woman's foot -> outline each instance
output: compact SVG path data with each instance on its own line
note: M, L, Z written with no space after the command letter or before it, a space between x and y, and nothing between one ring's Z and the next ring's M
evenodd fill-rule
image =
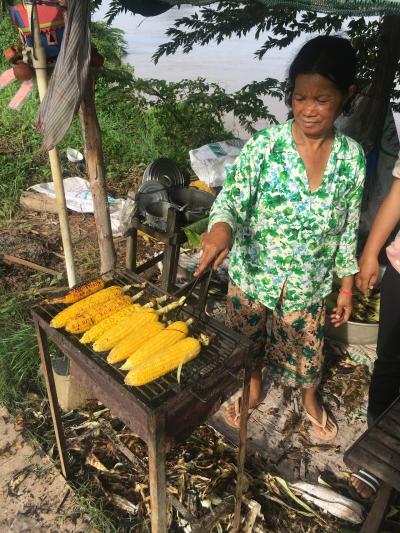
M238 397L228 402L226 406L223 410L223 415L226 423L237 430L240 426L240 419L241 397ZM249 405L249 414L251 414L250 411L254 409L261 403L262 399L261 395L251 394L250 392Z
M335 438L338 431L338 427L332 418L327 415L325 408L318 403L316 395L316 386L309 389L303 389L303 404L306 415L312 424L313 432L316 438L323 441L329 441Z
M354 494L351 494L358 499L363 502L367 502L371 500L376 494L378 490L380 485L379 480L365 470L359 470L356 474L352 474L350 481L350 486Z

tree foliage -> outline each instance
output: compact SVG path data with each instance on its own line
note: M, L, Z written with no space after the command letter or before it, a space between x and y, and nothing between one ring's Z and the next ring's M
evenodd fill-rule
M350 38L359 58L359 84L361 88L370 83L378 61L378 53L382 40L382 18L340 16L335 14L320 14L312 12L300 12L288 9L284 10L267 7L256 0L248 0L239 4L234 0L222 0L210 7L204 7L191 16L178 18L167 33L170 40L159 47L153 57L156 62L164 55L175 54L179 49L188 54L196 44L202 46L215 42L219 44L225 39L235 36L239 38L253 32L260 45L254 55L261 60L266 53L274 48L284 49L301 35L326 34L345 34ZM394 83L392 94L392 103L399 110L400 92ZM396 76L400 74L400 66Z
M214 43L218 44L231 37L243 37L253 32L259 45L254 55L261 60L271 50L275 48L282 49L288 47L301 35L328 34L346 34L351 40L358 53L359 63L359 87L363 88L370 83L378 61L378 51L382 41L382 17L353 17L336 14L326 14L268 7L257 0L221 0L208 6L203 6L190 16L179 17L167 31L169 41L161 45L152 57L156 63L162 56L174 54L179 51L189 53L197 45L203 46ZM267 78L262 83L252 83L243 88L242 92L236 93L239 98L246 94L248 99L258 101L262 96L271 95L283 98L284 86L278 80ZM110 20L119 13L127 10L128 0L111 0L109 14ZM392 93L392 105L396 110L400 110L400 91L394 82ZM246 125L248 126L252 119L262 118L253 107ZM400 76L400 64L396 78ZM250 102L247 108L251 108Z

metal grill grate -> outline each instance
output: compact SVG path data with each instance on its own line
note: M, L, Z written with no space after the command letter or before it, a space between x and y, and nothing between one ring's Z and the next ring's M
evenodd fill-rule
M107 353L97 353L87 346L79 343L79 336L67 333L63 330L57 330L85 356L89 358L98 365L114 379L125 387L137 398L150 408L157 408L164 402L180 392L188 390L197 397L201 396L201 381L212 374L216 369L226 366L227 360L231 360L239 346L242 353L243 345L246 341L213 320L203 315L199 319L195 309L185 308L179 312L179 320L185 320L191 317L194 321L190 334L197 337L201 332L211 337L210 346L203 346L200 355L195 359L182 367L180 383L178 383L176 370L144 386L138 387L127 387L123 384L126 373L118 368L124 364L111 365L106 362ZM47 324L64 307L60 305L47 305L35 306L34 310ZM108 284L114 284L122 286L144 281L136 275L129 272L117 272ZM147 284L143 295L138 303L144 304L152 298L161 296L166 293L151 284ZM175 310L168 314L168 319L172 321L179 310ZM140 289L131 289L126 293L132 295ZM225 368L228 373L229 368Z

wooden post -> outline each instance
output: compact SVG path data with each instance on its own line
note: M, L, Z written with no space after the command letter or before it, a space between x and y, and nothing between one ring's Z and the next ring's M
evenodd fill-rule
M106 177L102 145L101 132L97 116L95 105L95 78L93 74L89 73L88 81L80 109L80 116L82 129L85 145L84 149L88 176L89 176L94 207L94 214L98 238L101 263L100 269L102 274L114 269L116 264L116 256L112 233L108 201L106 190Z

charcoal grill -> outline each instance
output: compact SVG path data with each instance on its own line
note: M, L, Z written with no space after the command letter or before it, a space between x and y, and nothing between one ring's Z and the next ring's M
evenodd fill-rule
M183 310L172 312L169 318L173 318L173 313L179 313L180 319L194 318L193 335L204 333L212 338L209 346L204 347L196 359L183 366L179 383L175 372L166 375L143 387L127 387L124 383L125 374L115 366L108 365L105 353L97 353L79 342L79 338L62 330L51 328L49 322L63 308L59 305L46 305L33 306L32 312L46 384L63 476L69 478L69 468L64 435L48 346L49 339L56 344L74 365L74 376L86 387L117 417L122 421L148 445L152 533L163 533L167 531L165 459L166 452L174 443L181 442L228 398L241 384L242 388L242 413L240 423L240 442L238 454L238 466L234 526L235 532L239 527L244 468L247 427L247 416L251 367L250 361L251 343L246 337L237 334L213 319L204 315L199 308L187 306ZM128 270L113 274L112 284L125 285L143 283L143 279ZM139 304L167 293L148 282ZM173 498L171 503L182 513L182 505ZM196 531L196 523L191 530ZM204 531L204 519L201 523Z

